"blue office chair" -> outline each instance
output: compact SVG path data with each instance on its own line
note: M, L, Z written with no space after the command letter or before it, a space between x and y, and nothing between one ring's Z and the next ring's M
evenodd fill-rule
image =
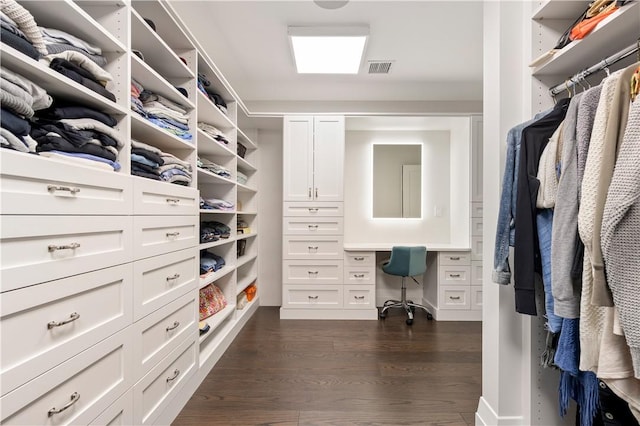
M432 315L425 306L414 303L406 298L405 278L410 277L419 285L420 283L413 277L424 274L426 270L426 247L422 246L416 246L412 247L404 246L393 246L390 259L382 265L382 270L388 274L402 277L401 300L386 300L378 316L382 319L386 318L387 312L390 308L404 308L408 316L405 324L412 325L416 307L425 311L429 320L433 319Z

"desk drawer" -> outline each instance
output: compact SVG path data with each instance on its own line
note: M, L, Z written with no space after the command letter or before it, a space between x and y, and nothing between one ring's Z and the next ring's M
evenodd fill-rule
M195 249L191 248L134 262L133 268L136 285L133 292L134 302L134 322L168 303L187 291L196 289L198 278L199 252Z
M359 285L346 285L344 288L344 298L343 305L345 309L362 309L375 308L375 285L369 285L365 286Z
M365 266L375 267L376 251L365 251L361 252L349 251L344 251L344 263L345 267L350 267L354 266L359 268Z
M198 224L199 219L198 216L134 216L134 258L137 260L197 246L199 241Z
M132 212L132 182L130 176L122 173L92 169L33 155L29 155L3 150L0 160L0 178L3 182L0 187L2 210L3 214L83 215L88 214L111 215L126 215Z
M334 259L341 260L343 256L343 236L321 236L313 237L291 236L284 237L283 252L283 259Z
M322 285L310 287L298 285L285 285L283 290L283 307L290 308L321 309L326 309L339 308L343 306L343 287L339 285Z
M1 391L3 395L31 379L43 373L130 324L132 320L132 272L131 263L4 293L1 298L1 317L2 341L0 349L2 358Z
M470 307L470 286L449 286L439 289L439 309L451 309L468 310Z
M284 217L283 222L283 234L288 235L343 235L343 217L319 217L315 218L299 217Z
M461 265L470 265L471 259L470 252L438 252L438 265L454 265L456 266Z
M374 267L359 267L349 266L344 268L344 284L353 285L374 285L375 283L376 271Z
M186 381L193 375L197 367L197 335L193 333L160 362L134 386L134 425L141 425L155 424L166 405L181 389Z
M439 277L438 278L439 285L469 285L471 282L471 266L440 266L438 272Z
M114 402L132 385L132 353L130 327L116 334L111 336L4 396L0 400L1 422L7 424L44 425L73 424L88 424ZM51 410L61 410L65 407L69 407L56 414Z
M1 291L6 291L124 263L132 261L132 225L130 217L112 216L3 216L0 232L2 248L1 257L2 278Z
M339 217L343 216L343 202L285 202L283 209L283 216L320 217Z
M133 210L135 215L192 215L199 210L199 193L197 189L173 184L165 182L161 182L139 177L133 177L134 198L133 205Z
M288 284L342 284L343 274L343 266L342 261L332 261L324 260L312 261L290 260L283 261L283 283Z

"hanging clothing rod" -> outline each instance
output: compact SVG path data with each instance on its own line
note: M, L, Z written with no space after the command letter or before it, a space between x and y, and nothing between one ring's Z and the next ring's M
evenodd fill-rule
M577 73L567 80L549 89L551 95L555 97L558 94L571 88L587 77L597 72L607 68L617 62L624 59L637 52L640 51L640 41L622 50L617 53L610 56L596 64L584 70Z

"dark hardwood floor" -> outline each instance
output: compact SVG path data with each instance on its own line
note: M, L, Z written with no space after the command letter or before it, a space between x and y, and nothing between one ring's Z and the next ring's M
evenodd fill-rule
M412 326L406 326L402 312L395 310L383 321L313 321L279 320L278 308L260 307L175 420L174 425L471 425L481 392L481 322L446 322L428 321L420 314Z

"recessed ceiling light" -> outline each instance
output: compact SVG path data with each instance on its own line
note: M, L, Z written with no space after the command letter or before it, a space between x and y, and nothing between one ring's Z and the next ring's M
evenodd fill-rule
M366 26L338 27L301 27L289 26L288 32L298 73L345 74L354 74L358 73L370 29Z

